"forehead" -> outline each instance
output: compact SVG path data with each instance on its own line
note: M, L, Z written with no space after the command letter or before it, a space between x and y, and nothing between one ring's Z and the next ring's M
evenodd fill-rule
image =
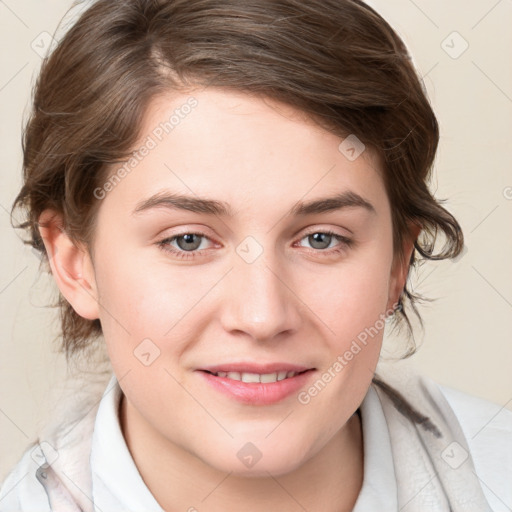
M288 105L266 98L259 98L245 93L211 88L204 90L191 90L186 93L171 92L154 98L150 103L142 120L138 140L133 149L136 160L132 158L130 167L125 163L126 172L109 196L122 198L122 202L135 208L142 198L147 198L164 190L198 197L219 198L232 205L234 210L241 211L263 204L291 208L297 200L309 201L318 197L349 190L372 200L372 204L385 201L379 158L367 147L355 160L350 153L346 153L347 144L344 139L318 126L302 112ZM119 165L110 169L111 177L120 169Z

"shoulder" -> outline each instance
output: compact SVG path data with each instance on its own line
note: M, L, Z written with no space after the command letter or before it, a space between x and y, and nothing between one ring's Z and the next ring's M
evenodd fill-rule
M101 397L106 386L105 382L113 377L109 372L100 374L93 380L89 375L81 387L74 383L62 397L57 407L52 409L53 414L51 419L40 431L37 439L26 448L18 462L7 475L0 488L0 512L50 512L49 493L62 499L63 489L72 480L76 487L70 486L68 494L79 504L84 498L80 495L81 489L88 489L90 482L89 457L95 418ZM40 469L45 463L52 468L50 473ZM38 480L38 474L48 473L43 480ZM67 510L79 510L68 506ZM57 478L49 478L53 473Z
M32 512L50 512L50 508L47 495L43 487L36 477L36 472L39 466L35 459L35 449L37 446L37 442L30 445L23 454L20 459L7 475L0 488L0 512L11 512L15 511Z
M434 420L434 424L442 427L449 436L458 429L465 440L460 443L451 443L433 452L434 457L439 457L455 470L463 464L468 455L473 460L474 471L487 500L494 511L512 510L512 412L504 406L437 382L425 375L418 373L412 365L404 363L400 364L381 362L379 368L379 373L395 395L395 401L402 413L414 422L419 420L409 411L413 409ZM406 402L412 406L407 409L402 406ZM453 466L450 462L457 462Z
M449 404L458 420L467 442L474 464L477 476L481 483L487 499L493 506L493 510L510 510L512 506L512 411L498 404L451 387L435 383ZM459 457L465 457L463 452Z
M472 441L477 442L481 439L485 439L491 442L495 439L502 439L510 444L512 440L512 410L507 409L504 405L500 405L488 400L475 396L454 388L436 383L437 387L440 389L457 416L465 433L469 435Z
M90 489L90 450L97 407L93 407L79 422L62 424L60 429L53 427L47 430L52 436L40 437L26 448L16 465L11 469L0 488L0 512L49 512L53 510L61 510L60 506L66 505L68 511L89 510L82 505Z
M500 449L512 456L512 411L491 401L475 396L454 388L437 383L436 385L442 392L458 419L470 446L477 448ZM512 458L507 461L512 463ZM512 470L512 465L507 470Z

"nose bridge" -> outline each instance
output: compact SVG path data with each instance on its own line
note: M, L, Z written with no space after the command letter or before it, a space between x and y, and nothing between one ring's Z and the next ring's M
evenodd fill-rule
M233 269L229 276L227 286L227 301L224 305L223 320L225 329L243 331L260 340L270 339L283 331L296 329L300 320L296 303L293 299L293 295L286 280L286 274L278 270L282 267L279 263L272 248L266 248L252 237L247 237L236 249L233 260Z

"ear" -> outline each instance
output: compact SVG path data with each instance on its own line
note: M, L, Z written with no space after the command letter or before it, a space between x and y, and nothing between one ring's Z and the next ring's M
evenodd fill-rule
M74 244L64 229L61 215L52 210L44 210L38 219L39 231L45 246L53 276L61 293L81 317L91 320L99 318L99 305L93 264L88 251L85 246Z
M393 264L390 279L388 309L393 309L393 305L398 303L401 294L405 286L409 270L409 264L412 253L414 249L414 243L417 239L422 228L417 224L410 221L408 224L409 228L408 234L405 238L402 245L402 255L396 255L393 260Z

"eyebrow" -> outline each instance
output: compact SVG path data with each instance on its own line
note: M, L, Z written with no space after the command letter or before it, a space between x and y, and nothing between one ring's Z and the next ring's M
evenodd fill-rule
M162 207L172 209L177 209L217 216L232 217L236 216L237 212L233 211L231 207L228 203L212 199L194 197L190 196L173 193L162 192L154 195L138 203L132 214L138 214L151 209ZM299 201L289 210L288 215L297 216L303 216L323 213L335 211L347 208L362 208L372 214L377 214L374 206L367 200L358 194L352 191L345 191L333 196L314 200L307 202Z

